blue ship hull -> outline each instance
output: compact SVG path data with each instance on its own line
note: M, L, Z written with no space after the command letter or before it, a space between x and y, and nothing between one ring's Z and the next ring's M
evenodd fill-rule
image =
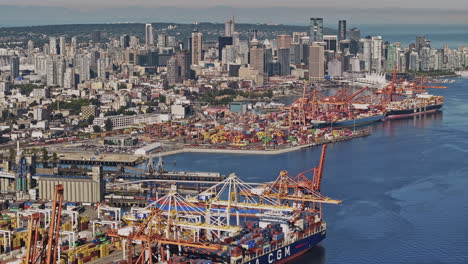
M362 125L378 122L385 118L385 115L378 115L374 116L363 118L352 120L341 121L337 122L319 123L312 123L313 127L316 128L327 128L325 127L341 128L357 126Z
M284 263L289 262L301 255L305 253L312 248L321 242L325 238L326 234L326 229L310 236L299 240L293 243L274 250L258 257L247 261L241 262L239 263L246 264L259 264Z

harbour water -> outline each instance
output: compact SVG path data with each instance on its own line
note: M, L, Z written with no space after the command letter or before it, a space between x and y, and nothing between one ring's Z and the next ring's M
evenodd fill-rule
M468 79L456 78L457 82L449 85L448 90L431 90L432 93L446 96L443 112L401 120L393 120L371 126L372 136L329 145L322 188L325 195L345 201L340 205L326 205L324 217L328 224L327 237L320 247L297 259L294 263L344 263L348 264L375 263L468 263L468 185L468 164L466 160L468 148ZM270 181L276 177L280 170L287 170L293 175L311 168L317 163L321 149L317 147L279 155L267 156L214 154L182 154L165 158L166 168L177 170L218 171L224 174L235 173L248 182Z

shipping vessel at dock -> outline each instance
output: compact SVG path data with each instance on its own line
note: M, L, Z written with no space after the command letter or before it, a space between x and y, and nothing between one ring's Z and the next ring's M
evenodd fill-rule
M349 118L345 118L331 122L323 121L314 121L316 120L311 121L312 124L314 128L323 128L327 127L338 128L344 128L363 125L370 124L381 121L385 118L385 114L381 113L378 113L374 115L367 114Z
M388 119L396 119L409 117L423 114L432 113L437 111L443 107L444 99L442 96L434 96L426 93L424 94L418 94L413 98L409 98L394 102L391 102L386 106L387 116Z
M151 260L146 263L159 262L173 264L203 264L220 263L239 264L288 263L320 243L326 237L326 224L322 218L322 203L337 204L341 202L324 196L320 193L321 182L327 145L324 145L319 165L314 169L301 173L294 177L285 171L281 171L277 179L273 182L261 184L248 184L232 174L223 181L192 197L182 197L175 188L165 196L153 202L145 208L134 208L122 218L128 225L108 232L110 237L127 241L125 263L133 263L139 259ZM309 179L306 174L312 171L314 175Z

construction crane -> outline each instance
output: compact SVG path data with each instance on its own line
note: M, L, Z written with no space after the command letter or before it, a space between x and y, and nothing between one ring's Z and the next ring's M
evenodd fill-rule
M57 262L59 246L60 246L59 240L61 224L62 209L64 190L63 185L56 185L55 188L52 204L52 211L48 235L45 240L40 241L39 237L40 219L40 214L35 214L31 215L29 227L29 237L26 251L25 264L56 264Z

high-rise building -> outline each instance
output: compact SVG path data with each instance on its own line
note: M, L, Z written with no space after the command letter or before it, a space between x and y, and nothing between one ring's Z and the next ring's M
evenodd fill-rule
M361 58L364 64L363 70L367 72L370 72L371 70L372 56L372 39L369 37L367 37L360 40L362 47L362 58Z
M387 72L391 72L396 65L398 68L398 53L397 46L393 44L388 44L386 48L386 70Z
M20 75L19 64L20 66L20 61L18 56L14 56L10 58L10 69L11 79L15 79Z
M307 36L307 32L293 32L292 44L293 43L301 43L301 39L302 37L306 37Z
M34 49L34 42L31 40L29 40L28 43L28 54L27 54L29 58L32 54Z
M277 48L278 50L283 49L290 49L291 47L291 45L292 39L290 35L278 35L276 36L277 44Z
M234 32L232 38L233 36L233 44L236 48L237 47L240 45L240 33L238 32Z
M138 47L139 43L139 39L135 36L130 36L130 48L135 49Z
M352 54L357 54L359 51L359 42L361 38L360 30L356 28L352 28L349 32L348 37L350 41L349 46L349 52Z
M346 24L347 24L346 20L339 20L338 31L338 41L345 40L347 37L347 33Z
M236 48L232 45L227 45L223 48L222 53L222 64L224 65L235 64L236 62Z
M125 34L120 37L120 47L126 49L124 48L128 48L130 45L130 39L129 35L128 35Z
M169 84L181 83L186 80L190 79L190 70L191 72L190 66L191 62L190 61L190 54L185 51L181 51L173 55L167 62L167 77Z
M354 40L359 41L361 38L361 34L359 29L355 28L351 28L349 32L349 38L350 40Z
M321 45L314 44L309 46L309 79L315 80L318 79L323 79L324 75L324 47Z
M328 75L332 77L341 77L342 75L342 62L339 60L335 58L329 61L328 61L327 65L328 71Z
M227 37L232 37L235 31L235 26L234 17L233 19L226 21L225 24L224 36Z
M48 86L53 86L57 85L57 70L56 63L53 57L48 57L46 63L46 82Z
M167 62L167 67L166 65L167 71L167 80L170 85L176 84L178 81L177 62L175 56L172 56Z
M76 65L76 69L75 70L79 76L79 81L81 82L90 80L90 68L91 62L90 55L88 54L79 54L79 56L77 56L75 61Z
M310 18L310 31L311 41L315 42L319 42L323 41L323 18Z
M64 80L63 87L66 88L70 89L75 88L76 83L75 82L75 72L73 67L67 67L65 71L64 78Z
M153 29L152 24L146 24L145 27L145 45L146 49L148 49L154 44L154 40Z
M66 56L66 41L65 36L61 36L59 39L59 53L57 53L63 56Z
M58 57L56 61L56 78L55 78L57 83L55 83L61 87L63 87L64 81L64 77L66 66L66 62L64 58L62 57Z
M416 36L416 50L418 53L419 55L421 48L423 48L425 46L426 40L425 36L419 35L420 36Z
M252 39L250 43L251 47L249 51L250 53L250 68L257 70L260 73L264 73L265 70L264 65L264 60L265 53L264 48L260 46L258 41L255 37L254 39Z
M290 53L290 64L297 65L301 64L301 44L297 43L293 43L291 44Z
M372 41L371 50L372 48L371 55L372 60L371 63L371 70L376 72L378 73L382 72L382 64L383 44L383 40L381 36L374 36L376 37L372 37Z
M224 48L228 45L233 45L233 38L231 37L219 37L218 40L218 57L219 61L223 61L223 57L222 52Z
M427 47L422 47L419 52L420 66L420 70L423 71L429 71L434 68L432 67L431 66L431 49Z
M290 67L290 49L288 48L280 48L282 49L278 49L278 62L280 65L280 75L283 76L287 76L291 74Z
M175 54L175 56L177 64L179 77L181 81L185 81L186 80L191 79L191 67L190 69L191 61L191 55L189 52L185 51L180 51Z
M325 35L323 38L324 43L325 41L325 50L330 50L335 52L337 51L338 43L337 39L337 35Z
M162 34L158 34L157 39L157 47L163 48L168 46L167 43L168 42L167 39L168 37L166 33L160 33Z
M73 55L75 55L77 52L77 39L76 37L72 37L71 42L71 50Z
M58 54L57 49L57 42L56 37L49 37L49 43L50 53L48 54L52 55L56 55Z
M101 41L101 31L100 31L97 30L93 31L91 35L91 39L93 43L100 43Z
M413 51L409 54L408 70L415 72L419 71L419 56L417 52Z
M195 31L193 32L192 33L191 49L192 59L192 65L199 65L199 64L202 60L202 38L203 34L201 32Z

